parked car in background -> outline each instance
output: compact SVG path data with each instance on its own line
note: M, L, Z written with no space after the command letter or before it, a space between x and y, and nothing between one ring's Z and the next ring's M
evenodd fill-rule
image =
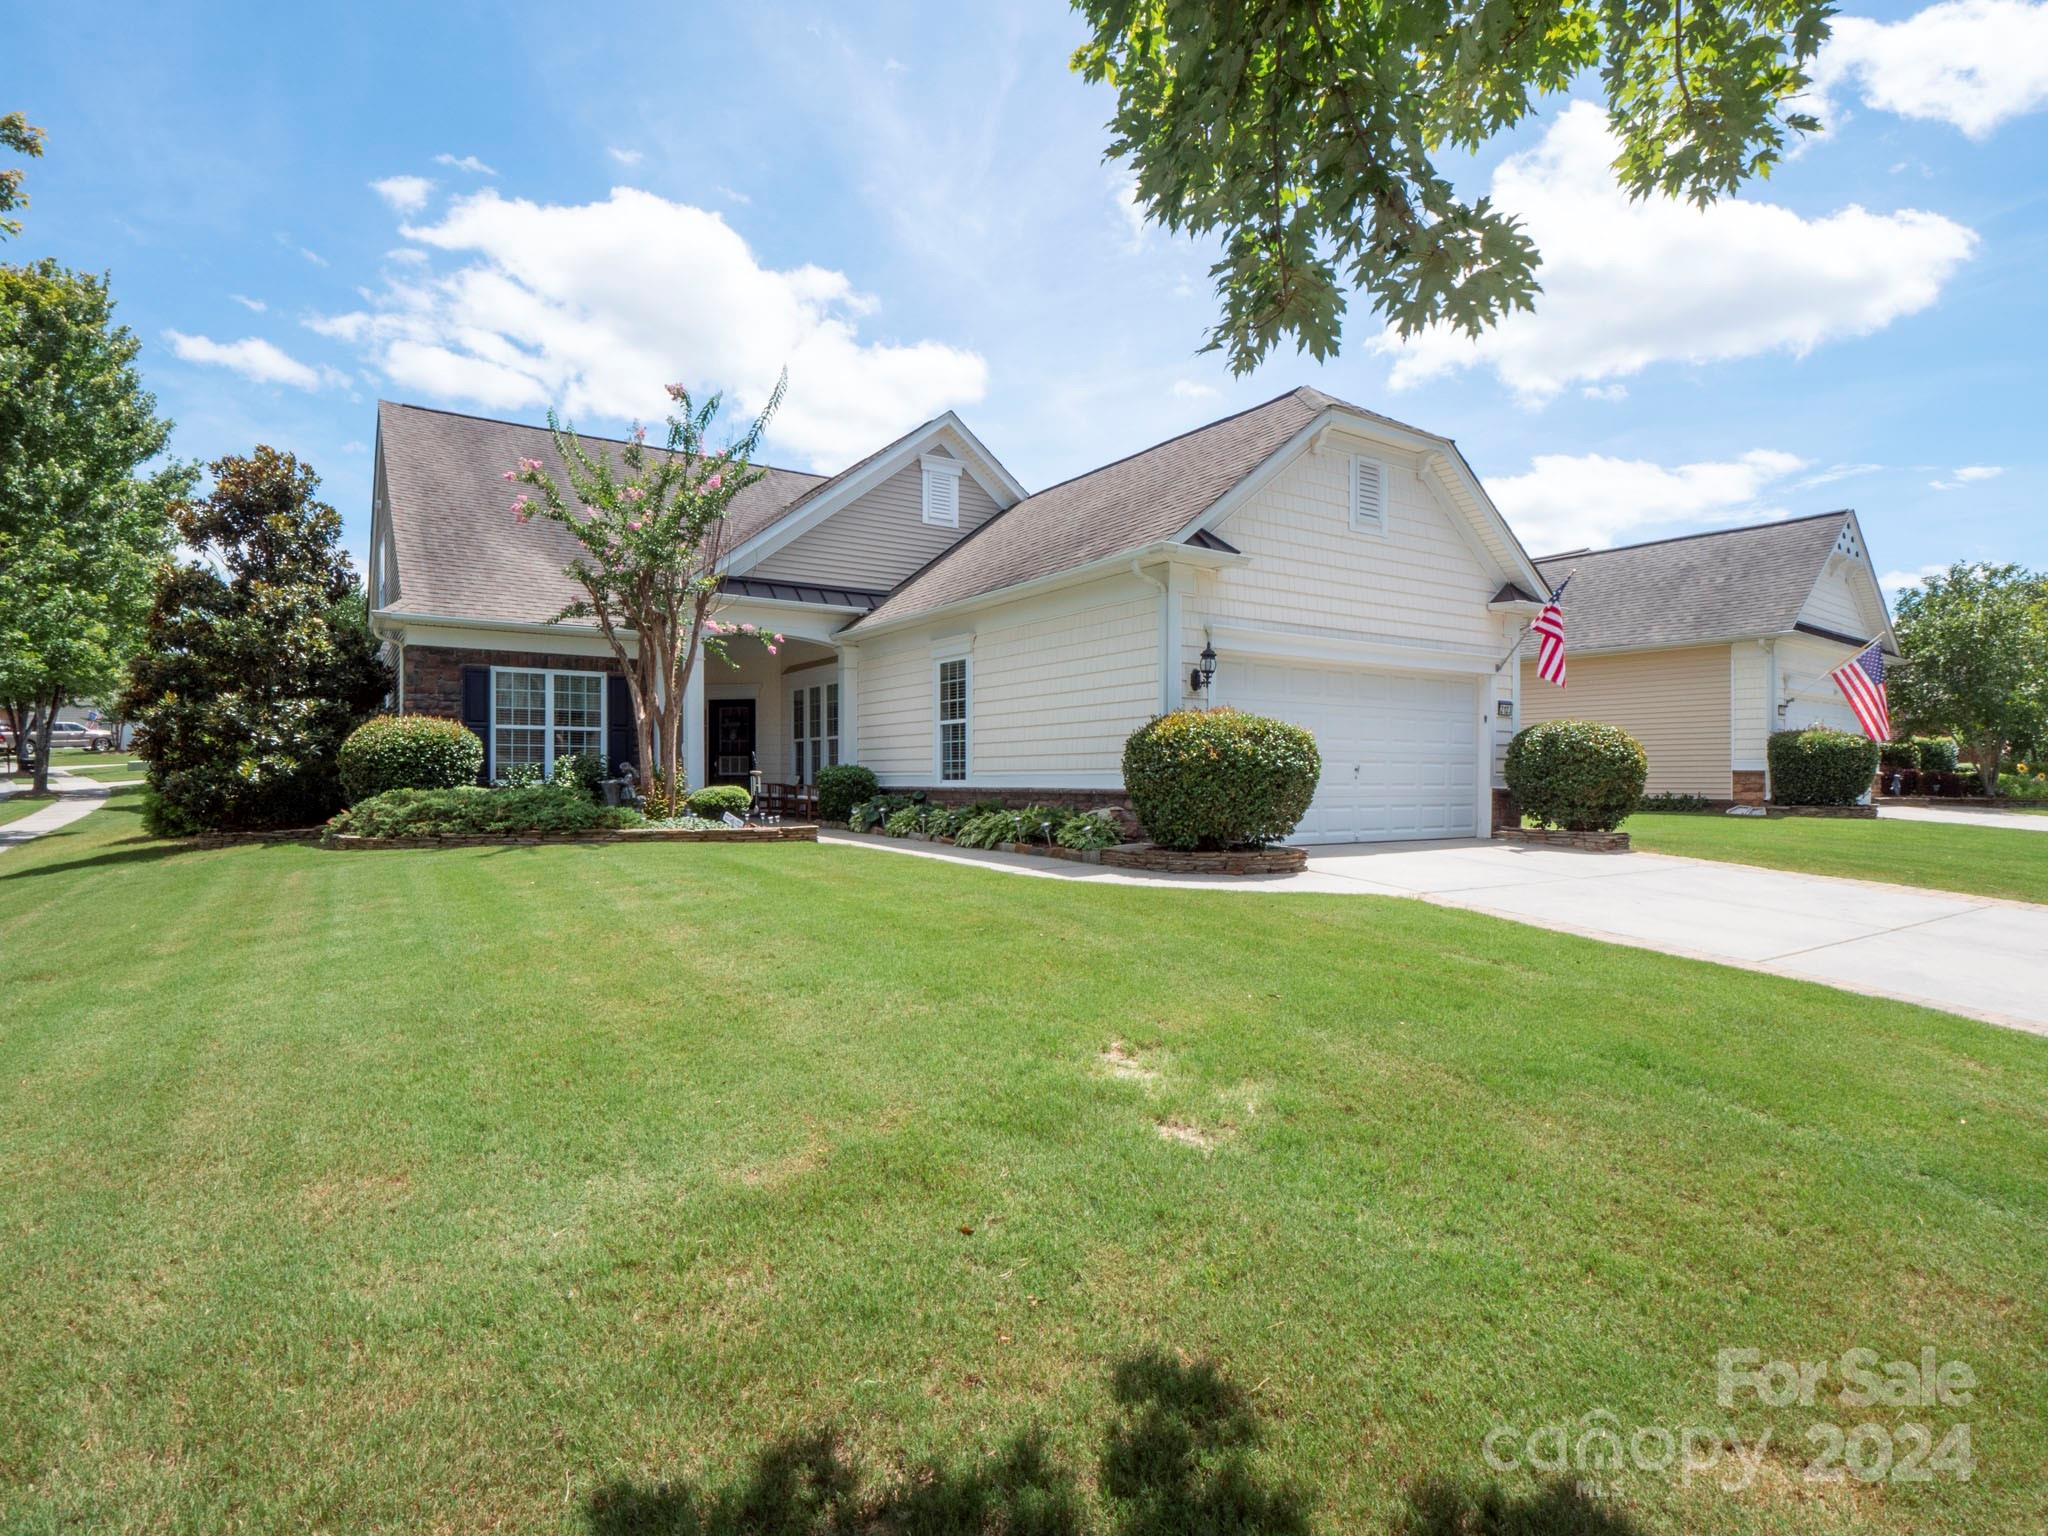
M112 752L115 746L113 733L99 726L60 720L52 724L49 741L52 750L87 750L95 752Z

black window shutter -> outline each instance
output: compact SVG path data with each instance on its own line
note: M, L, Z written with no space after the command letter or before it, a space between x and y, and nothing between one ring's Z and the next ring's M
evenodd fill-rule
M481 665L462 668L462 722L485 744L485 757L479 783L490 783L493 767L490 758L490 669Z
M629 686L623 674L614 673L606 675L607 751L610 773L617 777L622 763L635 761L638 755L637 722L633 710Z

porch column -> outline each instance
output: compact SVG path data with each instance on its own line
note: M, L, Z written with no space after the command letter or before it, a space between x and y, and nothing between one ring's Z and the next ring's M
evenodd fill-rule
M706 730L706 684L707 658L700 654L686 684L682 724L682 770L687 789L693 790L704 787L708 781Z
M838 649L839 696L840 762L859 763L857 648L849 646Z

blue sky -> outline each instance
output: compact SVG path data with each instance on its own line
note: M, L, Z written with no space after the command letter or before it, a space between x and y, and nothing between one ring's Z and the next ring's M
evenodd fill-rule
M1081 28L1059 3L958 6L620 6L604 26L566 25L559 6L186 6L17 11L1 102L49 130L47 157L29 164L27 230L4 254L107 271L183 455L206 459L265 441L309 459L363 549L376 398L535 420L554 402L594 433L660 414L668 380L755 400L786 361L792 389L769 459L830 470L949 406L1032 488L1306 383L1456 438L1535 554L1854 505L1881 571L1904 575L1960 557L2048 565L2043 346L2048 307L2048 4L2013 0L1851 8L1822 71L1827 132L1764 183L1702 215L1677 205L1628 205L1607 188L1600 117L1568 98L1455 173L1525 216L1547 255L1540 309L1475 347L1442 337L1394 349L1368 311L1354 308L1341 357L1323 367L1286 352L1244 380L1198 349L1214 311L1206 248L1142 224L1103 151L1110 98L1066 69Z

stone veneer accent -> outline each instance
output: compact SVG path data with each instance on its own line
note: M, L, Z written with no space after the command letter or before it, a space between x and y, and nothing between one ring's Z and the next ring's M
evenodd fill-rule
M1519 843L1573 848L1583 851L1620 853L1630 851L1630 836L1625 832L1578 831L1511 827L1497 830L1495 836L1500 840Z
M1784 806L1773 803L1765 806L1767 818L1802 817L1845 819L1873 819L1878 815L1875 804L1859 805Z
M1161 873L1216 874L1240 876L1287 874L1301 871L1306 865L1307 850L1300 846L1280 846L1257 849L1208 852L1165 849L1152 844L1138 844L1103 850L1099 861L1105 866Z
M1732 772L1732 794L1734 803L1748 805L1762 805L1765 801L1765 773L1759 770L1737 770Z
M1492 830L1497 833L1504 828L1519 827L1522 817L1519 805L1511 790L1496 786L1492 791Z
M616 671L612 657L567 655L540 651L511 651L491 648L463 649L407 644L403 652L403 712L461 720L462 716L462 672L465 667L491 665L556 670Z

